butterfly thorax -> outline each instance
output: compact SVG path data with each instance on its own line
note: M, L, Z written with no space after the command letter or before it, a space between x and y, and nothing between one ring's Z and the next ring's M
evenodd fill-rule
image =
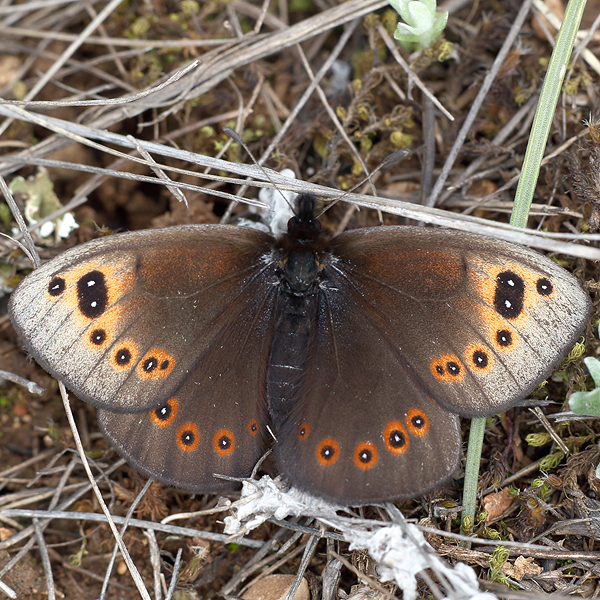
M296 215L288 223L288 231L280 240L282 254L283 286L288 293L298 296L314 293L318 276L322 267L320 257L326 245L326 239L321 229L320 223L314 216L315 200L312 195L305 194L298 197L296 204Z

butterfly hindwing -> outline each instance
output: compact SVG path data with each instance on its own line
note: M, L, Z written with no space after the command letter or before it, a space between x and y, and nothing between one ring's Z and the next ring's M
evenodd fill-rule
M419 386L398 350L385 339L385 327L372 321L360 310L346 301L341 291L328 289L319 294L319 308L313 328L315 335L310 343L309 358L289 416L277 430L276 457L279 469L296 486L341 504L358 505L383 501L407 499L422 494L448 479L457 466L461 444L459 419L434 402Z
M162 405L144 413L122 414L105 410L99 410L99 421L102 431L114 447L138 470L160 482L193 491L212 492L231 488L233 483L213 477L214 473L234 477L248 477L262 452L265 439L267 417L265 396L266 360L271 342L272 320L261 318L272 310L274 296L272 292L248 298L243 311L212 339L209 346L189 372L180 388Z

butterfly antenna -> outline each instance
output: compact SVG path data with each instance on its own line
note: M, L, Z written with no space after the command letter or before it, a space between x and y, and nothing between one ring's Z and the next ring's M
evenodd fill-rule
M21 251L25 254L30 261L36 268L40 266L39 256L36 261L36 258L29 250L26 246L16 239L7 234L0 232L0 236L5 237L13 243L17 245Z
M243 147L253 162L262 172L275 189L280 195L288 206L294 211L296 210L271 178L266 169L257 161L247 145L236 131L226 126L225 125L222 129L225 133L237 143Z
M370 174L350 189L331 201L316 217L317 218L323 215L328 210L338 202L342 200L346 196L351 193L366 182L370 181L371 177L384 167L389 166L403 159L410 154L410 150L406 149L402 149L397 151L396 151L383 160Z

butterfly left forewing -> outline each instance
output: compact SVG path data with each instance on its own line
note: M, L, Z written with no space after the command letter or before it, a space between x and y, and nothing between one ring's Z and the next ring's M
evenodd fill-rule
M529 249L489 238L457 232L419 228L387 227L348 232L334 239L331 246L337 260L328 270L330 285L345 289L348 299L385 326L384 336L400 353L428 395L448 409L465 416L488 415L506 410L538 384L562 358L579 336L589 318L590 300L576 279L551 260Z

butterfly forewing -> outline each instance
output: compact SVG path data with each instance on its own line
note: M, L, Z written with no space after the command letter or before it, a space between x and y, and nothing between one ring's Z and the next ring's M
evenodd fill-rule
M424 391L446 408L465 416L490 415L505 410L534 388L563 357L580 335L589 317L591 302L574 277L549 259L531 250L488 238L452 231L388 227L347 232L333 239L331 247L335 260L323 275L330 286L344 291L349 303L358 307L380 324L381 334L397 351Z
M222 226L185 226L176 228L139 232L103 238L66 252L28 276L11 296L10 313L14 324L29 350L49 372L66 383L77 395L93 404L115 411L131 412L154 408L168 399L177 390L220 332L226 330L246 309L246 303L258 289L272 289L273 272L266 272L263 257L271 252L273 238L254 230Z

